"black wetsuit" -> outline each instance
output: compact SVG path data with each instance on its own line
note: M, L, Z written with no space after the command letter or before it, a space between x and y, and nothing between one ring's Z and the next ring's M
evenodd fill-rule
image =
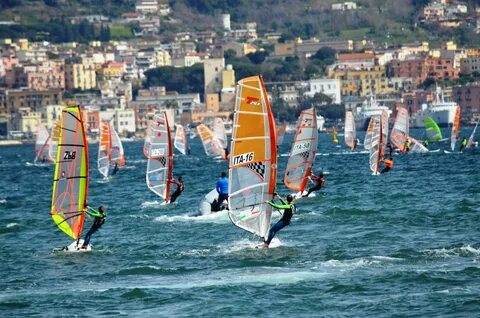
M177 189L176 190L171 196L170 203L174 203L179 195L184 191L184 183L182 181L178 181L177 185Z
M98 229L102 228L101 227L105 222L105 217L106 217L105 213L102 213L94 210L94 211L99 213L102 216L95 216L94 222L93 223L90 229L87 233L83 244L84 247L88 246L90 240L93 233L95 233Z

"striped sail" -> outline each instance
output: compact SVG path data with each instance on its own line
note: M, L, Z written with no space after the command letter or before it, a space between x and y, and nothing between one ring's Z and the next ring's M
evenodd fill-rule
M457 142L459 136L460 126L461 110L460 106L457 106L456 108L454 120L452 125L451 138L451 150L454 151L456 142Z
M212 142L211 144L212 150L216 155L220 156L224 159L226 159L226 154L225 150L227 147L227 137L224 122L222 119L217 117L214 121Z
M266 238L269 231L272 212L272 207L264 202L272 199L276 183L277 156L276 131L275 123L262 77L258 76L241 79L237 84L233 131L231 145L231 151L229 163L229 217L235 225L258 236Z
M371 142L373 134L374 127L375 123L375 119L371 118L370 119L369 124L365 135L364 144L364 149L366 150L370 150Z
M111 143L110 124L107 122L103 122L101 126L100 135L100 140L98 152L97 166L100 173L106 178L108 177L109 173L110 166L111 150Z
M82 231L85 215L84 210L88 189L88 148L81 111L76 107L66 107L62 112L58 148L53 182L51 215L56 225L66 234L75 240L80 238Z
M287 123L285 120L282 125L277 129L277 145L279 146L283 144L285 133L286 133Z
M56 156L58 143L60 132L60 123L58 120L54 125L52 129L50 144L49 150L49 154L53 161L55 160Z
M466 147L467 149L472 147L474 139L474 138L478 125L479 122L477 120L477 122L468 140Z
M170 198L170 185L172 177L173 163L173 151L168 120L165 112L163 112L155 115L152 122L149 126L150 131L149 131L148 135L150 139L150 144L147 150L147 160L146 183L150 190L168 202Z
M50 136L46 128L40 123L37 128L37 134L34 153L35 157L34 160L34 164L45 163L52 163L55 161L50 157L49 150Z
M371 120L373 120L373 130L370 148L369 161L370 168L374 175L379 174L380 163L385 153L386 142L388 135L388 113L383 110L382 115L378 116L379 115L372 116Z
M119 166L123 166L126 164L123 146L121 141L116 131L113 126L109 123L110 129L111 150L110 155L110 162L111 164L115 164L115 163Z
M389 114L388 112L384 110L381 115L381 120L382 128L381 132L382 136L381 141L381 153L382 159L385 154L386 148L386 146L388 142L388 138L389 118Z
M186 155L187 151L187 141L185 129L182 125L178 124L177 124L175 136L174 141L174 146L178 151L184 155Z
M213 154L212 144L213 134L211 130L205 125L201 124L197 126L197 132L201 139L206 155L209 156Z
M288 161L284 178L284 184L290 189L303 192L307 184L315 158L318 140L318 131L315 111L314 107L301 112L297 125L297 130Z
M148 159L149 154L148 154L150 146L151 146L151 139L150 135L152 130L152 121L149 120L147 124L147 128L145 133L145 137L143 150L145 157L147 157Z
M428 151L428 149L421 143L417 140L411 137L409 137L409 140L411 144L410 148L409 153L427 153Z
M430 117L426 117L424 120L424 124L426 129L427 140L430 141L440 141L442 138L441 130L440 129L436 122Z
M356 131L354 117L352 112L348 110L345 114L345 125L344 132L345 144L353 150L355 149Z
M409 115L407 109L400 106L397 110L397 114L396 118L391 134L390 139L393 144L404 153L406 151L405 144L409 135Z

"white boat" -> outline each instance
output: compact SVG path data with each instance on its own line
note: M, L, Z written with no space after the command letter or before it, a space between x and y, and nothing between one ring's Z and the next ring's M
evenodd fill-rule
M361 107L357 107L356 112L355 119L356 131L362 130L366 130L372 116L382 115L383 110L387 112L388 116L390 116L392 111L386 106L378 103L378 102L373 95L370 95L369 99L365 100Z
M430 104L422 104L421 109L416 113L412 116L410 123L412 127L424 127L424 120L426 117L430 117L441 127L445 127L450 126L453 122L455 118L455 114L458 104L455 102L449 101L445 101L444 97L443 92L441 88L437 87L436 92L436 97L434 102Z

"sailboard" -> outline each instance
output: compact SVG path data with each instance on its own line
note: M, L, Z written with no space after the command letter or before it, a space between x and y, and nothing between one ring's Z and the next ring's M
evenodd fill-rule
M272 199L276 184L277 164L277 153L276 130L274 118L271 109L262 76L252 76L241 80L237 83L233 131L231 145L231 153L229 163L229 216L234 225L264 238L268 237L272 212L272 207L264 201Z
M426 129L426 134L428 142L429 141L438 141L442 140L442 134L440 129L436 122L430 117L426 117L424 120L424 124Z
M110 168L111 148L112 140L111 142L110 125L106 121L102 123L100 131L100 140L98 152L97 166L99 171L104 177L104 178L108 178Z
M451 137L451 150L454 151L456 142L458 139L460 130L460 126L461 110L460 106L457 106L455 112L454 120L452 124Z
M355 149L356 145L355 146L356 138L356 131L354 117L352 112L348 110L345 114L345 119L344 136L345 144L353 150Z
M52 128L50 143L49 152L49 156L53 159L51 160L55 160L57 152L58 143L60 132L60 123L61 122L57 121Z
M473 145L475 135L478 125L479 122L477 121L475 126L467 142L466 149L467 147L467 149L472 147Z
M59 229L74 240L78 248L84 223L85 215L84 210L87 198L88 188L88 144L86 138L82 114L78 106L66 107L62 112L55 169L53 183L51 213L52 219Z
M185 129L182 125L178 124L177 125L174 140L174 146L181 154L186 155L187 153L187 146L188 148Z
M162 113L155 114L153 120L148 126L150 131L146 134L150 138L148 147L146 150L147 161L146 182L149 189L163 199L167 204L170 199L170 187L172 178L173 162L173 151L169 126L167 117L165 112L160 112Z
M197 131L199 136L200 136L204 150L207 156L211 156L214 153L212 147L213 132L205 125L201 124L197 126Z
M397 114L395 122L391 132L390 139L393 145L398 148L401 152L405 152L406 148L405 146L406 142L409 137L409 115L407 109L403 107L397 107Z
M286 131L287 127L287 123L285 120L282 125L277 129L277 145L279 146L283 144L284 138Z
M375 122L375 120L371 117L369 121L369 124L365 135L364 142L364 149L366 150L370 150L371 142L374 128Z
M220 118L216 117L214 120L213 132L213 136L211 144L211 148L214 153L219 156L226 160L226 156L227 142L227 138L224 121Z
M40 123L37 128L37 134L34 153L35 156L34 161L34 165L38 165L42 163L52 163L55 161L50 156L49 152L49 148L50 136L46 128Z
M311 108L301 112L300 116L298 120L296 133L288 161L284 178L284 184L289 188L303 193L308 182L308 177L310 176L313 164L314 163L318 140L318 132L315 109Z

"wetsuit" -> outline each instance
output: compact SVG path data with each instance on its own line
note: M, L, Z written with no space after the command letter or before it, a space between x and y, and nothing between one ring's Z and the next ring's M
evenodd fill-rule
M380 172L380 173L384 173L389 171L393 168L394 162L393 164L393 159L384 159L383 161L385 165L385 166Z
M179 195L184 191L184 185L183 181L175 181L174 179L173 184L174 182L177 186L177 189L175 191L171 196L170 201L170 203L174 203Z
M112 176L116 174L119 170L118 166L116 163L115 165L112 172Z
M217 181L216 185L216 189L219 194L217 201L218 201L218 204L222 204L224 200L228 201L228 178L226 177L224 177Z
M427 149L429 144L428 140L424 140L423 144Z
M312 174L310 178L315 184L313 187L309 188L307 194L305 195L303 195L303 197L307 197L309 196L311 192L318 190L322 188L325 182L323 178L324 177L317 176Z
M460 152L466 147L467 143L467 139L465 138L464 137L461 143L461 146L459 150Z
M295 212L295 206L293 203L289 203L284 201L280 198L280 200L282 204L276 204L272 202L268 202L268 204L277 209L284 209L284 211L281 219L270 229L268 237L265 243L268 246L271 242L271 241L278 231L289 225L294 212Z
M87 207L86 213L89 215L94 217L94 221L90 229L86 234L82 248L86 248L88 245L92 235L95 232L104 224L106 216L104 212L103 213L94 209L90 207Z

